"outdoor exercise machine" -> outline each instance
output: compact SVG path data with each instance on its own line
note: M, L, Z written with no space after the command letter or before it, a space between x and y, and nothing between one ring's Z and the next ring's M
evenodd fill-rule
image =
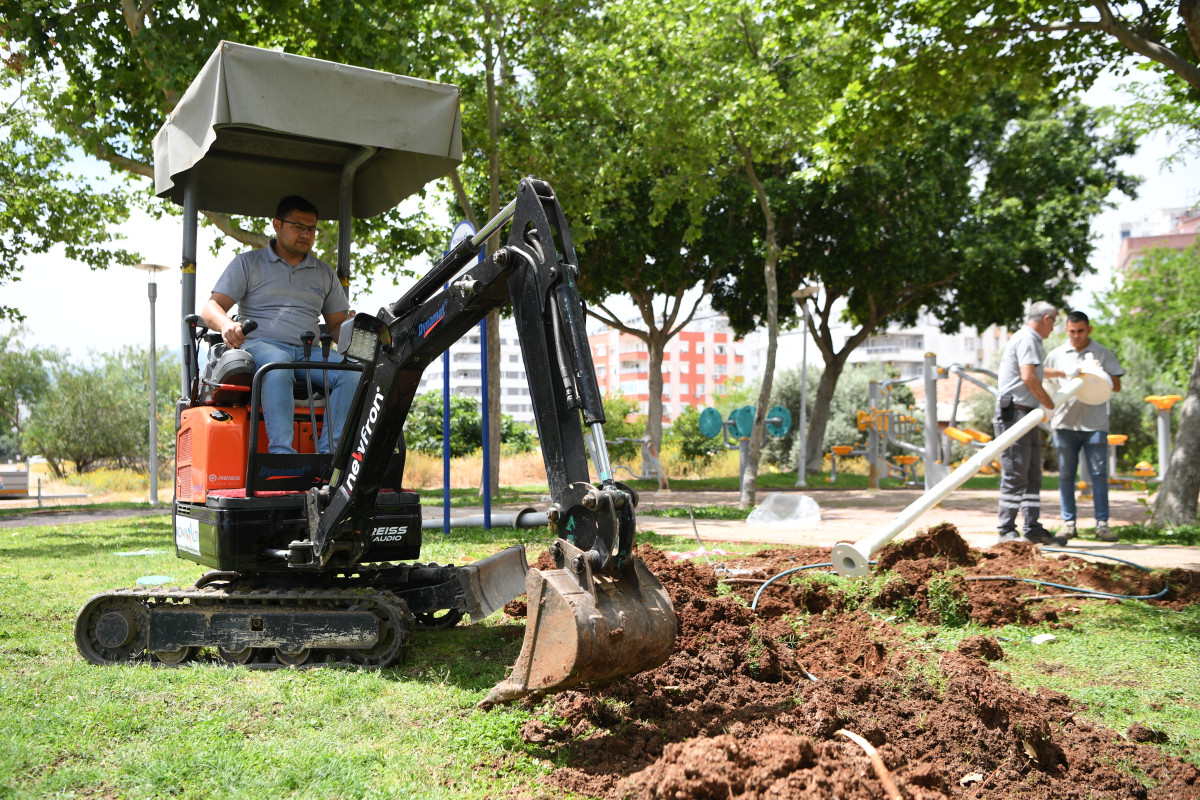
M640 438L626 437L619 437L606 440L610 443L629 443L638 442L641 446L641 455L642 473L635 473L630 467L622 465L612 465L613 475L619 470L625 470L631 478L639 480L652 480L658 482L660 491L670 491L665 469L659 459L657 450L650 436L646 435ZM585 432L584 436L588 449L591 454L594 445L590 432ZM597 463L595 459L596 455L593 452L593 463Z
M1156 480L1160 482L1164 480L1169 465L1171 453L1171 410L1174 404L1182 400L1181 395L1152 395L1145 397L1145 401L1154 405L1157 410L1158 466L1158 475Z
M754 406L747 405L731 410L728 419L723 419L717 409L710 407L703 409L699 416L699 431L707 438L714 439L721 434L726 450L739 450L739 491L741 490L753 427L756 420L756 410ZM763 443L768 435L774 438L782 438L790 431L792 423L791 413L784 407L778 404L770 408L765 419Z
M924 483L927 490L950 473L941 458L942 450L938 426L936 400L938 379L946 370L937 366L935 353L925 353L922 375L903 379L889 379L882 382L872 380L868 386L868 408L857 413L856 423L860 431L867 432L867 441L862 451L831 452L831 483L836 474L835 458L851 455L865 455L868 462L868 486L872 489L880 489L880 479L891 473L889 467L895 467L897 475L907 483L915 481L915 461L924 461ZM914 415L891 410L891 390L893 386L917 380L923 380L927 400L923 426ZM900 457L889 462L886 456L886 448L889 444L916 458ZM924 433L924 445L918 445L905 441L900 437L919 430Z
M854 445L837 445L831 446L829 455L831 466L830 474L826 479L827 484L836 482L837 476L837 459L855 456L866 456L868 452L863 444L857 443Z
M901 512L884 528L852 544L840 543L833 548L832 559L835 570L843 576L864 577L868 574L870 561L882 547L979 471L982 467L1048 418L1053 411L1040 407L1025 415L1010 428L979 451ZM1068 398L1077 397L1086 404L1097 405L1107 401L1112 391L1112 380L1093 358L1082 362L1079 375L1065 382L1051 398L1052 404L1055 408Z
M1127 443L1128 435L1112 434L1107 435L1109 485L1129 486L1134 483L1146 484L1150 482L1158 483L1164 480L1169 463L1172 446L1171 413L1174 405L1183 399L1181 395L1153 395L1143 398L1157 409L1157 417L1158 467L1157 471L1147 462L1139 462L1135 467L1133 477L1122 477L1117 474L1117 448ZM1092 490L1090 473L1082 468L1077 487L1080 491L1079 499L1090 499Z

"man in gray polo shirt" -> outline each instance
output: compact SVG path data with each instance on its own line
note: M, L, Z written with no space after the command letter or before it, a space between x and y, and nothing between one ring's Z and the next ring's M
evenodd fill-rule
M354 316L334 269L311 253L317 229L317 208L306 199L292 194L279 202L272 225L276 235L265 248L237 255L222 274L200 314L206 326L220 332L227 347L245 349L254 357L257 368L278 361L303 361L302 333L318 331L318 317L323 314L328 330L335 331L348 316ZM263 382L261 399L269 453L292 453L294 403L293 380L305 378L305 370L279 370L268 373ZM323 387L326 400L324 429L318 443L319 452L330 453L336 448L357 384L357 372L312 370L313 384ZM241 321L255 320L260 326L246 337L240 321L231 320L228 313L236 302ZM331 353L330 362L343 360L335 353ZM329 385L324 387L326 373Z
M1083 450L1092 485L1097 538L1105 542L1118 541L1109 524L1107 453L1107 437L1109 426L1109 404L1088 405L1072 397L1055 410L1050 424L1054 434L1059 470L1059 482L1063 527L1055 541L1063 544L1076 533L1076 510L1075 485L1080 450ZM1112 352L1090 339L1091 328L1087 314L1073 310L1068 316L1066 326L1068 342L1050 352L1046 359L1046 367L1072 376L1078 373L1079 366L1086 354L1091 354L1112 379L1114 393L1121 388L1120 376L1125 372Z
M1041 407L1053 409L1053 402L1042 386L1043 377L1062 377L1064 373L1044 369L1043 339L1053 331L1057 315L1056 307L1046 302L1035 302L1028 309L1025 325L1011 337L1002 352L998 374L998 388L994 427L997 438L1031 411ZM998 519L1000 542L1020 540L1016 527L1018 511L1023 517L1024 540L1039 544L1049 543L1053 538L1039 521L1042 474L1041 464L1042 450L1039 428L1033 428L1000 455L1001 473Z

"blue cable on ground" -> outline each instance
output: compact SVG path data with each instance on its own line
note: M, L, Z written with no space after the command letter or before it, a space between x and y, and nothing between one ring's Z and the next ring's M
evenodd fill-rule
M1109 593L1084 587L1072 586L1035 579L1006 575L1002 576L963 576L965 581L1003 581L1024 582L1039 586L1045 586L1057 588L1092 597L1126 600L1141 600L1158 599L1164 597L1170 590L1169 584L1165 584L1163 589L1152 595L1125 595Z
M761 595L766 588L777 579L805 570L818 568L833 567L833 562L825 562L814 564L806 565L790 569L780 573L772 577L762 584L756 593L750 607L752 611L755 610Z

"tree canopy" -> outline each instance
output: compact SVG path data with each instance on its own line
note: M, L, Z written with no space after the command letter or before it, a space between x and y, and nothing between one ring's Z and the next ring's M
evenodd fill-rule
M981 329L991 324L1018 325L1030 298L1060 303L1072 291L1079 276L1091 270L1090 217L1105 206L1113 188L1132 194L1136 182L1116 168L1117 157L1132 151L1131 139L1101 137L1091 114L1081 107L1027 106L1006 93L951 119L927 119L922 136L908 148L882 151L875 160L826 179L787 182L779 186L781 240L787 254L780 276L785 285L817 284L823 287L811 314L811 331L825 362L809 429L807 463L817 464L829 402L848 355L873 332L889 325L911 326L924 312L935 316L944 330L954 332L964 323ZM759 271L749 267L732 274L714 288L714 306L728 315L736 331L746 332L763 324L762 306L752 301L764 292ZM839 322L850 322L850 333L843 341L834 337ZM796 310L789 307L780 311L794 317Z

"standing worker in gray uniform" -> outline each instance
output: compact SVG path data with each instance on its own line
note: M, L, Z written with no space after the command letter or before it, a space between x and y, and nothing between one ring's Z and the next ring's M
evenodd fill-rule
M998 374L997 404L993 423L997 437L1027 414L1040 407L1053 408L1053 402L1042 386L1043 377L1063 377L1064 372L1044 369L1043 340L1054 330L1058 309L1046 302L1035 302L1028 308L1025 325L1010 338L1001 356ZM1053 538L1039 521L1042 474L1040 429L1034 428L1000 454L1001 472L998 519L1000 542L1020 540L1016 525L1018 511L1023 515L1023 539L1038 544L1048 544Z
M1109 524L1107 449L1107 437L1109 426L1109 404L1089 405L1071 397L1055 410L1050 424L1054 434L1059 470L1059 486L1063 523L1063 528L1055 539L1057 545L1076 535L1076 510L1075 485L1080 450L1083 450L1092 485L1097 538L1106 542L1118 541ZM1078 374L1080 364L1089 353L1111 377L1114 393L1121 388L1120 376L1125 372L1113 352L1089 339L1092 329L1087 314L1073 310L1068 316L1066 326L1068 342L1050 352L1045 359L1047 370L1061 371L1067 378Z
M243 348L254 357L256 369L271 363L305 360L301 334L318 331L318 318L323 314L328 331L334 332L347 317L354 315L334 269L311 253L317 230L317 208L310 202L296 194L281 199L271 224L276 235L265 248L236 255L219 279L200 314L208 329L220 331L223 340L230 349ZM305 370L279 370L268 372L263 381L261 399L269 453L292 453L294 407L293 379L303 379ZM312 382L323 387L326 400L324 429L317 444L319 453L334 452L352 402L359 375L350 371L312 371ZM241 321L255 320L259 327L247 336L243 334L241 322L232 320L227 313L236 302ZM342 361L340 354L332 353L330 362Z

